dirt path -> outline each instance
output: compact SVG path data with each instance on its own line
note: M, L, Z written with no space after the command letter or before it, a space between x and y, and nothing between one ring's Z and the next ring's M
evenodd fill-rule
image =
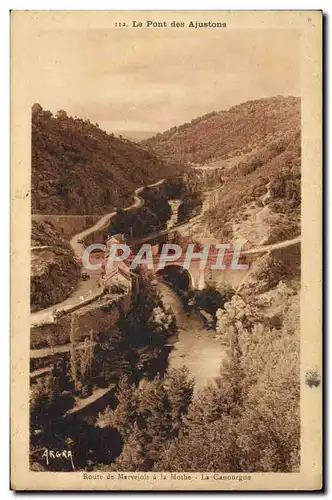
M30 358L32 359L39 358L43 358L48 356L52 356L58 353L63 353L70 352L73 347L71 343L69 344L59 345L57 346L38 349L30 349ZM80 350L95 346L97 342L80 342L75 347L76 350Z
M286 240L281 242L263 246L257 247L241 252L241 255L257 254L266 252L291 246L299 244L301 241L301 236L298 236L292 239L288 240Z

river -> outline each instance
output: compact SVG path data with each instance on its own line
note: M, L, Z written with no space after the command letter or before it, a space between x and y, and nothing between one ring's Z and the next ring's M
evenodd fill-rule
M189 315L185 312L180 298L170 286L162 282L159 282L159 288L165 307L171 307L176 317L179 330L178 336L172 339L173 346L168 359L168 368L179 368L186 366L195 380L195 390L203 388L218 375L222 358L225 354L222 347L217 339L215 339L215 332L205 328L204 323L200 316L197 312L193 312Z

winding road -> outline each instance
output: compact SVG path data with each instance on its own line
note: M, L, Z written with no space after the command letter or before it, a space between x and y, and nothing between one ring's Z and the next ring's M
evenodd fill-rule
M70 244L74 251L78 255L82 255L85 249L84 245L85 244L78 242L90 234L96 231L104 228L110 222L110 218L116 216L116 210L103 216L99 221L89 228L80 233L74 235L70 241ZM134 203L128 207L123 210L125 211L130 211L143 206L144 204L144 199L139 196L139 193L146 188L152 188L162 184L165 182L165 179L161 179L161 180L155 183L146 186L142 186L136 189L134 197L135 199Z

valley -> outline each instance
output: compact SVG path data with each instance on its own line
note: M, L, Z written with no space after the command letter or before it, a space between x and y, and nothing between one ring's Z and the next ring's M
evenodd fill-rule
M263 416L262 397L268 406L278 401L280 415L286 418L287 397L293 402L289 409L293 439L287 445L285 435L281 436L282 451L267 439L265 453L271 453L273 465L264 461L252 437L252 463L264 470L296 470L298 438L298 299L300 284L300 161L298 100L294 98L272 98L246 103L225 112L213 113L136 144L121 138L110 136L88 121L73 119L60 112L54 117L39 108L34 108L33 216L32 247L32 294L30 346L31 386L31 465L34 471L44 466L38 455L39 446L56 447L58 441L71 442L74 455L80 450L79 469L87 470L134 470L207 471L214 460L221 461L224 470L248 470L236 461L232 449L245 461L245 445L233 438L232 429L244 429L245 436L255 436L256 430L241 416L255 408ZM198 249L205 244L229 243L243 245L242 256L249 270L201 270L198 263L191 263L187 270L174 261L161 273L142 265L133 273L126 263L87 274L80 261L85 248L92 243L108 245L118 241L127 242L133 250L146 243L151 244L158 259L162 243L178 243L184 250L191 243ZM76 425L95 440L94 446L77 442ZM262 431L267 433L270 425L280 436L283 429L269 418ZM103 458L104 439L113 444L113 451ZM105 262L109 248L95 256L95 262ZM72 226L65 229L63 217L73 217ZM56 166L51 177L46 171L52 162ZM270 388L271 379L277 388L277 395ZM153 421L153 435L145 425ZM83 184L77 169L86 173ZM57 430L52 436L49 419ZM227 436L224 445L220 441L220 434ZM259 120L259 126L249 127L255 120ZM205 450L201 459L197 446ZM141 450L133 456L131 449Z

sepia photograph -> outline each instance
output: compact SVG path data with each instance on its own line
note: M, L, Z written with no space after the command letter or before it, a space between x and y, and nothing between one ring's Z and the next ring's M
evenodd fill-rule
M320 256L308 263L313 247L320 247L321 145L320 86L321 12L146 11L90 12L15 11L12 15L12 138L12 175L14 187L12 248L22 273L11 275L17 294L12 325L12 357L13 418L23 417L12 432L24 435L24 461L17 436L13 438L13 489L272 489L269 472L281 478L275 489L296 489L293 480L307 468L313 471L299 488L317 489L321 487ZM23 399L22 383L30 389ZM311 442L302 445L308 430ZM23 54L25 44L29 50L28 61Z

